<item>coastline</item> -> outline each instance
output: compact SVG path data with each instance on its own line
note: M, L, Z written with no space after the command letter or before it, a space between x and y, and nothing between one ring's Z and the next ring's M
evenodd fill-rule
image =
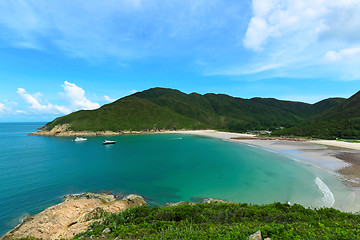
M98 131L94 132L86 131L79 131L79 132L68 130L69 124L64 124L55 127L50 131L40 130L36 132L27 134L34 136L78 137L79 136L87 137L94 136L111 136L133 134L186 134L204 137L216 138L221 140L235 142L258 147L284 155L312 165L338 176L350 187L360 187L360 143L354 143L331 140L311 140L299 138L288 138L258 137L257 135L240 133L224 132L213 130L165 130L157 129L145 131L121 131L117 132L109 131Z
M250 146L257 147L285 156L296 161L301 162L306 165L310 165L330 174L341 180L344 189L349 189L354 193L355 197L356 208L350 211L360 211L360 143L355 143L343 142L332 140L311 140L299 138L287 138L259 137L255 135L238 133L215 131L217 130L161 130L112 132L107 131L95 132L79 132L69 131L66 125L55 127L51 132L42 130L28 135L69 137L80 136L106 136L115 135L138 134L185 134L203 137L215 138L236 143L245 144Z
M236 143L245 144L250 146L257 147L289 157L291 159L313 166L334 176L341 180L343 187L351 190L354 194L353 205L342 211L347 211L356 212L360 210L360 152L358 149L360 148L360 144L354 143L341 142L324 140L285 140L281 138L277 139L267 139L265 140L249 134L241 134L237 133L221 132L213 130L195 130L193 131L177 131L172 133L187 134L203 137L208 137L215 138Z
M337 175L340 170L348 167L351 165L360 165L360 144L356 143L338 142L334 140L312 140L298 139L278 138L260 138L255 135L249 134L234 133L226 132L221 132L214 130L195 130L191 131L174 131L169 133L187 134L205 137L217 138L225 141L229 141L258 147L292 157ZM360 186L360 173L359 175L359 188Z

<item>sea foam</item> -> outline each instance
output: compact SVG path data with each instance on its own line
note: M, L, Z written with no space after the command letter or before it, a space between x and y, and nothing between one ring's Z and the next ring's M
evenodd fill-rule
M315 180L315 182L320 190L324 196L322 199L322 203L323 203L325 207L333 207L334 203L335 203L335 199L333 194L327 185L318 177L316 177Z

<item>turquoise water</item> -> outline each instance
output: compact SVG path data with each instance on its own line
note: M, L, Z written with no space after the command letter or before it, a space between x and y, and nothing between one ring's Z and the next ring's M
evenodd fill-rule
M0 236L13 227L26 215L33 215L52 205L62 201L62 196L71 193L108 191L121 194L136 193L142 195L152 204L161 204L178 201L198 201L202 198L210 197L239 202L258 203L270 203L275 201L297 203L309 206L325 206L332 203L325 186L316 182L316 177L320 178L336 200L335 204L348 204L343 201L337 201L340 197L348 199L351 193L346 190L339 180L313 167L296 162L281 155L244 145L208 138L204 138L188 135L166 134L112 136L105 139L118 141L115 145L101 145L105 137L91 137L85 142L74 142L72 138L27 136L27 133L36 131L44 123L0 123Z

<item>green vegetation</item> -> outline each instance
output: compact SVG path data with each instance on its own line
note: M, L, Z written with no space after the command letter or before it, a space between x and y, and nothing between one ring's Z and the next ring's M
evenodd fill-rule
M276 133L278 135L291 135L312 137L316 137L326 139L334 139L338 138L351 139L360 139L360 91L354 95L348 99L337 104L333 107L323 112L317 116L311 119L304 123L298 125L291 128L281 130Z
M344 101L344 99L327 99L315 104L308 104L299 102L283 101L270 98L259 98L247 99L237 98L222 94L209 94L201 95L196 93L186 94L177 90L161 88L154 88L131 95L120 99L112 103L105 105L98 109L89 111L78 111L56 119L46 125L45 129L50 130L55 126L59 124L70 123L70 130L79 131L101 131L105 130L116 131L121 131L132 130L139 131L157 129L214 129L238 132L242 132L252 130L268 129L273 130L280 127L292 127L304 122L307 119L317 116L337 104Z
M119 214L107 214L101 222L95 222L86 232L76 235L74 239L156 239L247 239L250 234L260 229L264 238L269 237L273 240L278 239L360 239L360 216L356 214L344 213L331 208L314 210L304 208L300 205L292 205L277 203L260 206L256 205L225 203L212 203L208 204L183 205L168 207L152 207L146 206L129 209Z
M338 141L340 141L352 143L360 143L360 140L350 139L338 139Z
M201 95L196 93L186 94L177 90L161 88L154 88L119 99L112 103L105 105L98 109L89 111L82 110L56 119L45 126L45 130L51 130L55 125L69 123L70 130L79 131L142 131L163 129L167 130L178 129L212 129L236 132L244 132L254 130L273 130L276 136L282 135L291 136L314 137L326 139L342 138L347 139L360 138L360 91L349 99L335 98L329 98L314 104L308 104L299 102L283 101L271 98L257 98L247 99L237 98L222 94L209 94Z

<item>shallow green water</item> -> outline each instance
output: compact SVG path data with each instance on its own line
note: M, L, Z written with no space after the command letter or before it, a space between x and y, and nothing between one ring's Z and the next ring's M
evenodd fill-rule
M198 201L202 198L212 197L231 201L253 203L270 203L275 201L297 203L309 206L324 206L332 205L331 196L335 201L335 208L351 202L351 192L346 190L339 180L313 167L302 164L280 155L249 146L208 138L203 138L187 135L162 134L150 135L132 135L108 137L106 139L118 141L115 145L102 146L105 137L93 137L84 142L74 142L72 138L26 136L27 132L34 132L42 123L0 123L0 130L0 210L0 236L13 227L26 214L34 214L43 210L48 206L61 202L63 195L72 193L108 191L121 194L136 193L142 195L152 204L161 204L178 201ZM320 185L315 180L318 176L325 185Z

